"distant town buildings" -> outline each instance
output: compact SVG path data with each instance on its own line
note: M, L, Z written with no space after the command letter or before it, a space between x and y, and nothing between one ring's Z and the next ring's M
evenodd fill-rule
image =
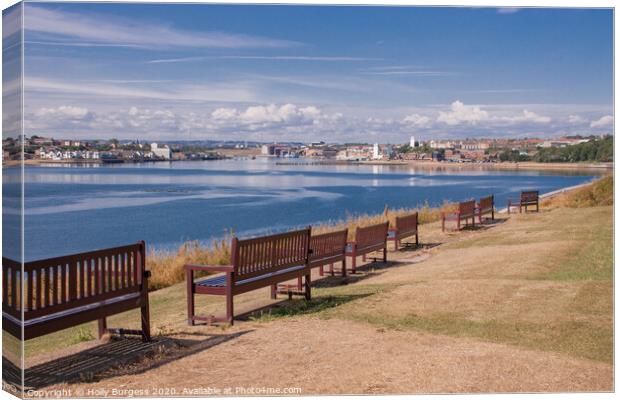
M302 157L318 160L334 160L347 162L400 160L407 161L483 162L509 161L530 159L543 149L567 147L600 138L591 136L587 137L575 136L549 139L531 138L510 139L506 138L485 139L441 140L416 141L415 136L410 136L408 143L397 145L376 143L370 144L338 144L315 141L307 143L251 143L235 141L225 142L211 141L207 148L195 143L175 142L147 144L129 140L119 141L115 139L105 140L87 140L57 139L35 135L29 138L24 137L19 140L10 137L3 140L3 160L32 159L46 160L56 162L93 162L101 163L194 160L207 160L228 157L213 149L229 149L233 151L228 156L297 158ZM25 153L21 152L21 141L23 141Z

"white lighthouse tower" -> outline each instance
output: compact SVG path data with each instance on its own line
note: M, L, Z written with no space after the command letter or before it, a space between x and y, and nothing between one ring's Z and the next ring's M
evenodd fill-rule
M411 136L410 138L410 142L409 146L413 148L417 146L416 145L415 136Z

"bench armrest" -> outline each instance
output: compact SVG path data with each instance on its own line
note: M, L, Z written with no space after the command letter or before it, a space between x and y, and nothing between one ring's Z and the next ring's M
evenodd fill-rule
M234 267L230 265L199 265L186 264L184 267L186 271L199 271L220 272L234 272Z

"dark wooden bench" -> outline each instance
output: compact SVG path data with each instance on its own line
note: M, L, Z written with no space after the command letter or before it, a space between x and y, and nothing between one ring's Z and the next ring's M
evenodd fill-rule
M196 320L206 321L210 324L215 321L224 321L232 325L234 317L233 296L264 287L271 287L271 294L274 299L277 294L277 284L301 277L305 278L304 294L307 300L311 299L309 257L310 251L309 244L311 233L311 227L306 229L250 239L243 240L233 237L231 247L231 265L185 265L187 290L187 301L188 323L193 326ZM206 294L226 296L226 318L219 318L212 316L195 316L194 294ZM222 276L208 277L194 281L194 275L195 271L216 272L224 272Z
M334 267L334 263L341 263L341 268L340 275L346 276L346 257L345 252L348 234L348 229L311 236L310 247L311 253L309 257L309 267L311 270L318 267L320 276L325 276L324 266L329 265L329 272L333 277L336 273ZM288 284L284 283L278 285L278 293L289 294L300 294L303 290L302 278L300 276L296 284Z
M465 221L465 225L468 225L469 220L471 217L472 224L475 228L476 203L474 199L470 201L463 202L459 202L457 211L453 212L441 212L442 226L442 231L445 231L445 225L446 221L456 221L457 230L461 230L461 221Z
M382 250L383 252L383 262L387 262L387 234L389 226L389 222L388 221L367 227L356 227L355 240L347 242L346 252L346 256L352 257L351 272L356 273L356 258L361 255L366 262L366 255L370 253Z
M402 240L409 237L415 236L415 245L419 246L418 225L418 213L416 212L409 215L397 217L396 218L394 227L389 229L388 232L387 241L394 241L394 249L397 250L400 246Z
M23 271L22 264L4 257L2 266L3 276L3 329L20 339L23 326L23 340L27 340L87 322L99 320L99 337L108 331L123 334L140 334L146 342L150 340L150 328L148 290L148 279L151 273L145 269L145 242L140 242L136 244L23 263ZM117 329L107 329L106 317L139 307L141 311L141 330Z
M507 211L509 215L512 207L519 207L520 214L524 209L527 213L527 208L533 206L536 208L536 212L539 212L539 191L522 191L518 200L510 199L508 200L508 204Z
M491 196L485 197L480 199L476 207L476 212L478 216L480 225L482 223L482 216L486 214L491 214L491 220L494 220L494 197L492 194Z

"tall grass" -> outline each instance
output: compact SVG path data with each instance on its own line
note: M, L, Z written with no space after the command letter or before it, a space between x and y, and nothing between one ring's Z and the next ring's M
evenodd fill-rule
M613 175L608 175L597 180L591 184L575 190L544 200L541 204L546 207L556 207L577 208L613 205Z
M150 290L154 290L169 286L184 280L184 264L191 264L225 265L230 263L230 236L212 241L209 246L196 241L185 242L176 250L166 250L150 248L147 255L147 268L151 270L152 276L149 281ZM446 201L440 208L432 208L426 203L418 208L385 209L383 213L377 214L370 214L348 215L345 220L329 221L312 226L312 232L318 234L348 228L349 232L349 239L353 239L356 227L368 226L389 220L392 227L396 217L418 212L418 220L420 224L432 222L439 220L442 211L453 210L454 206Z

